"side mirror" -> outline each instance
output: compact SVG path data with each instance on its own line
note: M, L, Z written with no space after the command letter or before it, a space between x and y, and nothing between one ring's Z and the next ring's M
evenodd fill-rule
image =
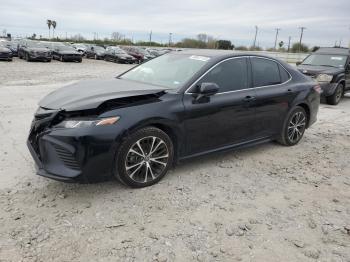
M210 100L210 96L212 96L216 94L219 90L219 86L217 84L213 83L202 83L201 85L197 87L197 92L192 96L194 96L194 100L193 103L208 103Z
M298 67L302 62L301 61L297 61L296 64Z
M199 88L199 92L198 93L203 96L211 96L216 94L219 90L219 86L215 83L202 83Z

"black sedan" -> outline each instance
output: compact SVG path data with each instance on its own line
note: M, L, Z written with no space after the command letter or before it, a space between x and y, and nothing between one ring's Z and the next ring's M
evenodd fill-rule
M86 58L92 58L96 60L102 59L103 60L105 56L106 51L105 48L104 48L100 46L90 46L86 48L85 54Z
M122 49L118 48L108 48L105 54L105 58L103 58L107 61L110 61L119 63L132 64L137 62L137 59L127 53Z
M82 54L79 52L75 50L76 49L72 47L67 45L59 45L55 47L54 46L53 55L53 59L60 60L58 61L65 62L69 61L72 62L82 62Z
M12 61L12 51L8 48L4 46L3 47L0 43L0 60Z
M36 61L51 62L52 56L52 54L50 50L46 47L45 43L40 42L36 41L24 41L19 44L18 52L18 56L20 59L24 59L29 62L30 61Z
M275 140L286 146L296 145L302 138L306 129L315 123L320 101L320 87L312 80L287 64L269 57L247 54L235 54L231 52L205 51L186 51L179 53L169 53L138 66L112 80L88 80L62 88L48 95L39 102L39 107L33 120L27 144L38 167L38 174L43 176L62 181L76 181L89 182L114 177L123 183L133 187L143 187L152 185L159 181L173 164L185 159L213 152L238 148Z

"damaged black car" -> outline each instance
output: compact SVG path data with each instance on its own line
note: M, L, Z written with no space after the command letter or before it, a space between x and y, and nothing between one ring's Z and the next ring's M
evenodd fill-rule
M235 54L231 52L198 50L167 54L135 67L112 80L88 80L64 87L49 94L41 100L33 121L27 143L36 164L39 175L62 181L96 182L114 177L130 187L145 187L157 183L175 163L193 157L215 152L254 145L275 140L286 146L297 145L302 138L306 129L316 121L320 97L320 87L312 80L285 63L269 57L246 54Z

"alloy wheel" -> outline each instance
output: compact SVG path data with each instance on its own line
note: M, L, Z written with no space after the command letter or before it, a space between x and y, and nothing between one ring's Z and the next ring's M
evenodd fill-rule
M299 141L303 135L306 125L306 117L303 112L299 111L297 111L291 118L291 119L288 125L288 140L289 138L290 142L295 143Z
M165 142L161 138L153 136L149 136L140 139L135 143L131 146L126 156L125 165L125 169L127 174L129 178L136 182L141 183L145 183L150 182L156 179L164 170L168 166L169 154L169 150Z

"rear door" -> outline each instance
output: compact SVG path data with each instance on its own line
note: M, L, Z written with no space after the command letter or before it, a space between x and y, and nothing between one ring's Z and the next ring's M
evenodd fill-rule
M250 88L249 79L249 75L248 58L243 57L229 59L219 63L203 76L188 92L184 94L184 103L186 114L185 126L187 135L187 142L188 154L195 154L238 143L249 140L254 136L254 129L255 115L254 100L255 94L254 90ZM219 87L218 93L200 102L196 101L194 92L203 83L216 83Z
M274 60L260 57L250 57L252 74L253 86L256 91L256 131L258 135L264 137L274 135L280 132L285 117L289 109L291 103L297 95L295 88L290 84L291 76L283 66Z

